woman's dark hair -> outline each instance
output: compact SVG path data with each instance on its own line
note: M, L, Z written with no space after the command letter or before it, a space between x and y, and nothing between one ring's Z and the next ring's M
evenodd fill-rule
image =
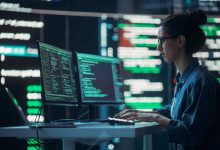
M206 36L203 31L199 26L207 23L207 18L203 11L199 10L188 10L185 14L171 15L166 18L161 22L160 26L162 26L164 31L168 34L175 38L176 37L177 37L180 35L184 35L186 40L185 46L188 54L192 54L195 53L201 49L205 42L206 38Z

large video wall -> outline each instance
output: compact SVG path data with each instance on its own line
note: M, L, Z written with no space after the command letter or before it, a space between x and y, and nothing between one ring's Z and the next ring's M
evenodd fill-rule
M36 116L39 114L39 110L42 106L41 96L40 75L39 65L38 60L38 54L37 50L36 41L40 39L40 31L44 26L44 22L40 21L40 16L38 15L14 12L6 12L2 11L0 19L0 53L1 57L0 66L0 79L1 87L8 87L12 92L27 115L30 122L39 121L41 122L45 120L42 114L40 114L38 119L36 121ZM1 109L6 112L8 111L11 112L10 115L4 115L3 121L10 123L5 125L13 125L25 124L20 118L17 111L11 111L15 109L8 97L4 95L4 91L1 91L1 97L3 103L8 103L8 107L6 110L4 106L1 106ZM28 142L27 144L29 149L33 147L33 143ZM35 146L40 146L37 143L35 142ZM8 120L13 120L11 122Z
M123 61L124 69L124 84L125 90L124 94L127 107L142 110L151 110L154 108L159 108L169 102L172 96L172 89L174 86L173 79L175 72L172 65L167 65L160 56L157 47L157 28L161 21L164 15L127 15L112 17L106 15L91 18L87 17L46 15L42 14L35 14L24 12L18 12L4 11L0 2L0 11L1 15L0 20L0 77L1 90L5 85L11 90L22 106L30 121L34 121L39 112L39 109L42 105L41 97L40 74L36 40L40 40L53 45L70 50L86 53L97 54L100 49L100 55L119 57ZM202 27L207 36L207 41L201 52L194 55L199 58L201 63L209 69L216 77L220 83L220 17L216 17L210 16L208 20L208 24ZM9 124L2 125L16 125L24 123L19 118L13 105L8 102L9 99L5 93L1 91L1 103L7 104L7 110L5 107L6 105L1 105L1 112L9 115L1 115L1 119L6 120L10 119ZM38 121L44 121L43 111ZM34 143L28 142L30 150Z
M220 17L214 17L210 16L208 19L208 24L201 27L204 31L207 37L205 45L200 52L196 53L195 56L199 58L202 65L206 66L207 69L211 72L212 72L219 82L220 84Z
M123 15L125 16L114 18L108 18L104 17L100 19L100 49L101 55L118 57L122 59L124 64L124 80L125 90L124 94L127 107L144 110L151 110L154 108L159 108L170 101L172 96L172 88L174 87L173 80L175 73L174 67L166 64L160 56L157 46L158 43L157 38L158 26L164 16L147 16ZM220 18L216 17L209 17L207 25L201 27L207 35L207 39L204 47L201 52L195 54L195 57L198 57L202 65L206 66L216 77L220 81L220 48L220 29L219 24Z
M158 26L162 20L158 17L146 16L125 15L120 18L102 18L100 21L100 42L101 44L100 49L102 55L119 57L123 60L124 70L124 80L125 90L124 94L127 107L144 110L151 110L154 108L158 108L162 107L162 103L167 99L168 88L167 87L167 81L169 81L168 70L168 65L164 63L157 48L157 34Z

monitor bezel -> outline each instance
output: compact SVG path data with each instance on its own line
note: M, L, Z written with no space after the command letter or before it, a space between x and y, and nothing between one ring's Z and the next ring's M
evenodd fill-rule
M65 51L71 52L72 56L72 58L73 62L72 60L73 65L72 63L73 70L73 74L75 77L75 81L77 80L76 77L76 73L74 67L74 56L72 51L69 51L59 47L49 44L46 43L41 41L37 41L38 51L38 59L40 66L40 82L42 90L41 93L41 98L43 102L44 105L51 105L68 106L78 106L80 102L79 97L79 95L77 91L76 92L77 99L76 101L74 100L70 101L60 100L46 100L45 95L45 90L43 76L42 71L41 54L40 49L40 45L41 43L44 44L57 48L58 48ZM77 90L77 83L75 83L75 86Z
M74 55L74 59L72 60L76 61L73 63L76 65L77 79L76 77L77 81L78 91L79 94L78 94L80 98L80 105L123 105L125 104L124 91L124 85L122 86L123 94L122 92L122 97L121 101L118 101L114 100L113 102L113 100L105 102L103 101L83 101L82 94L83 94L82 91L80 79L79 75L80 77L79 66L78 59L77 55L80 54L84 54L97 57L104 58L109 58L107 59L111 58L118 59L120 63L120 70L123 78L123 63L120 59L115 57L111 57L96 55L92 54L82 53L76 51L72 54Z

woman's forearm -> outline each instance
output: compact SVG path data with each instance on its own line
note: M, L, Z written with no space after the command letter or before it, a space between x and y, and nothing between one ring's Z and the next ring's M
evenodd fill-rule
M163 127L167 127L170 121L170 119L159 114L155 114L154 118L155 117L154 119L155 121L156 122L163 126Z

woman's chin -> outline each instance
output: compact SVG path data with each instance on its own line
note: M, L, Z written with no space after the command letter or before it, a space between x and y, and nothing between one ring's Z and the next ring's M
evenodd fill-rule
M167 63L172 63L172 61L171 60L166 58L167 57L163 57L164 61Z

